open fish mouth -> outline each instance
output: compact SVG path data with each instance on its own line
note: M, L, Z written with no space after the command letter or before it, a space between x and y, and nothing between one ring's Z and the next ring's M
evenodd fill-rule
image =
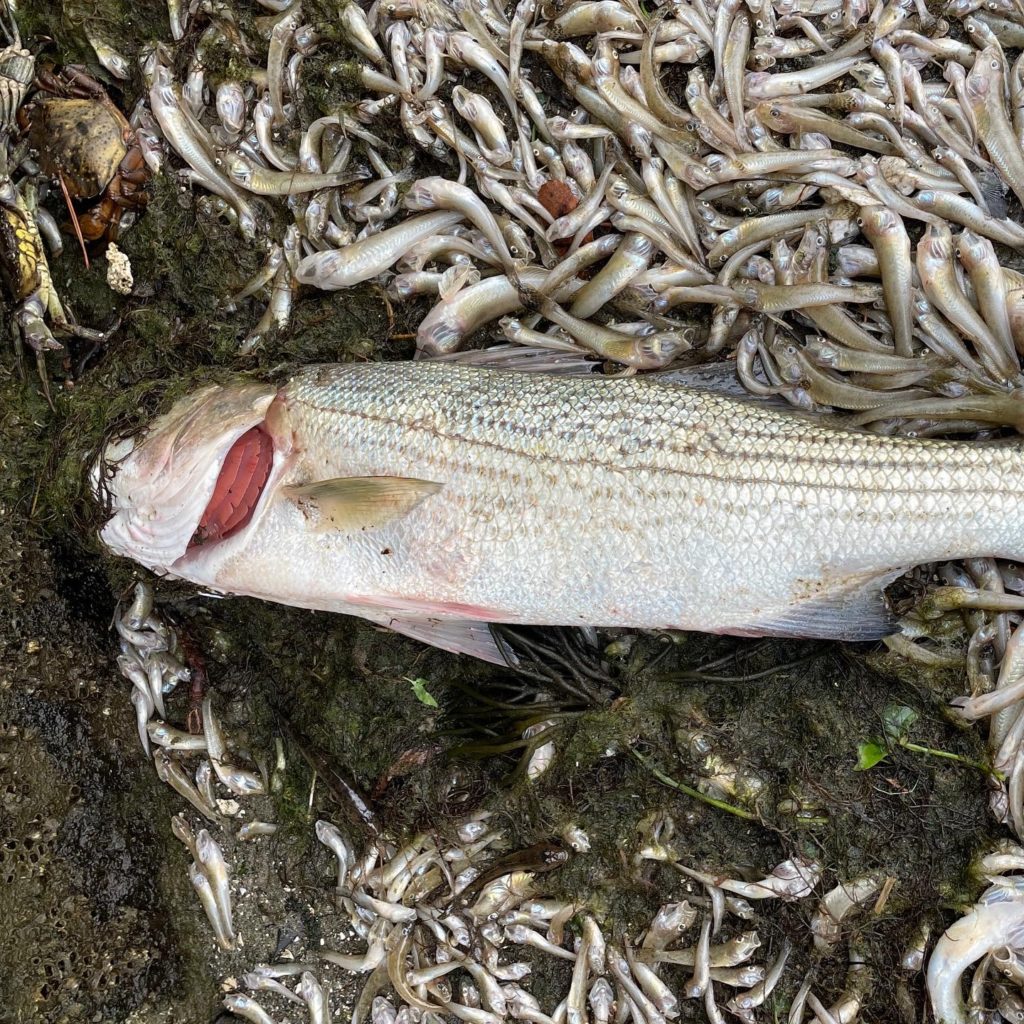
M273 465L274 445L270 435L262 425L252 427L239 436L227 453L216 481L213 492L190 542L190 548L231 537L243 529L250 522L269 479Z

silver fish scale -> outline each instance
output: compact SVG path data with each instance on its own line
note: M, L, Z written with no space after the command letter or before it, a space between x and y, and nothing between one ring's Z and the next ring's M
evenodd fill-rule
M971 555L1024 556L1021 447L901 439L854 432L752 403L645 379L555 377L484 370L445 363L416 362L313 368L299 374L281 391L297 454L281 485L348 476L397 476L436 481L444 487L398 521L356 535L313 531L290 501L270 501L243 541L210 551L211 586L340 612L360 606L506 621L743 630L786 618L796 606L852 590L871 577L924 562Z

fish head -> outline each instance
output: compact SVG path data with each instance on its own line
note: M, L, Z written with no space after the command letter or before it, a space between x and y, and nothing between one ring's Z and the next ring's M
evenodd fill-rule
M417 212L438 209L438 197L436 191L437 178L424 178L415 182L407 192L403 200L406 209Z
M980 236L966 227L954 240L955 244L954 254L968 272L982 268L986 262L997 261L989 240ZM988 261L986 257L992 257Z
M997 95L997 87L1002 85L1001 71L1002 65L998 51L990 45L978 52L974 64L966 77L966 95L972 104L983 105L991 95Z
M902 221L895 212L884 205L862 206L857 222L869 240L875 240L887 235L896 236L902 227Z
M926 232L919 242L917 248L918 258L920 265L930 268L935 267L944 267L952 260L953 250L952 234L947 226L929 222Z
M225 149L217 151L217 158L220 164L224 169L231 181L244 188L248 188L252 182L253 176L252 166L242 157Z
M166 413L157 418L143 433L109 441L93 466L91 476L93 491L112 513L99 535L109 549L161 573L173 572L173 564L198 545L225 537L247 525L263 494L270 472L283 455L288 443L266 422L278 389L267 384L237 383L225 386L214 384L181 399Z

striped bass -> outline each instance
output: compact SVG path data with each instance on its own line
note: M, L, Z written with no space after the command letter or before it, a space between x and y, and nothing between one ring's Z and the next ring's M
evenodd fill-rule
M686 629L736 634L868 639L893 631L881 589L914 564L978 555L1024 559L1024 452L1019 444L968 444L872 435L745 400L647 378L573 377L483 369L453 362L418 362L307 367L281 387L248 382L209 386L179 401L140 437L111 441L93 469L94 484L112 512L100 534L107 547L152 569L220 592L357 615L446 649L501 662L486 622Z

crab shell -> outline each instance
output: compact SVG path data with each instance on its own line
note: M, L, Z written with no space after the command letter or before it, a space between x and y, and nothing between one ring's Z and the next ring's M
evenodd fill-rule
M95 99L50 97L33 104L30 114L31 124L29 136L31 144L38 152L43 171L50 176L62 175L70 193L77 198L84 199L96 196L103 192L114 177L128 151L125 139L125 125L106 104Z

